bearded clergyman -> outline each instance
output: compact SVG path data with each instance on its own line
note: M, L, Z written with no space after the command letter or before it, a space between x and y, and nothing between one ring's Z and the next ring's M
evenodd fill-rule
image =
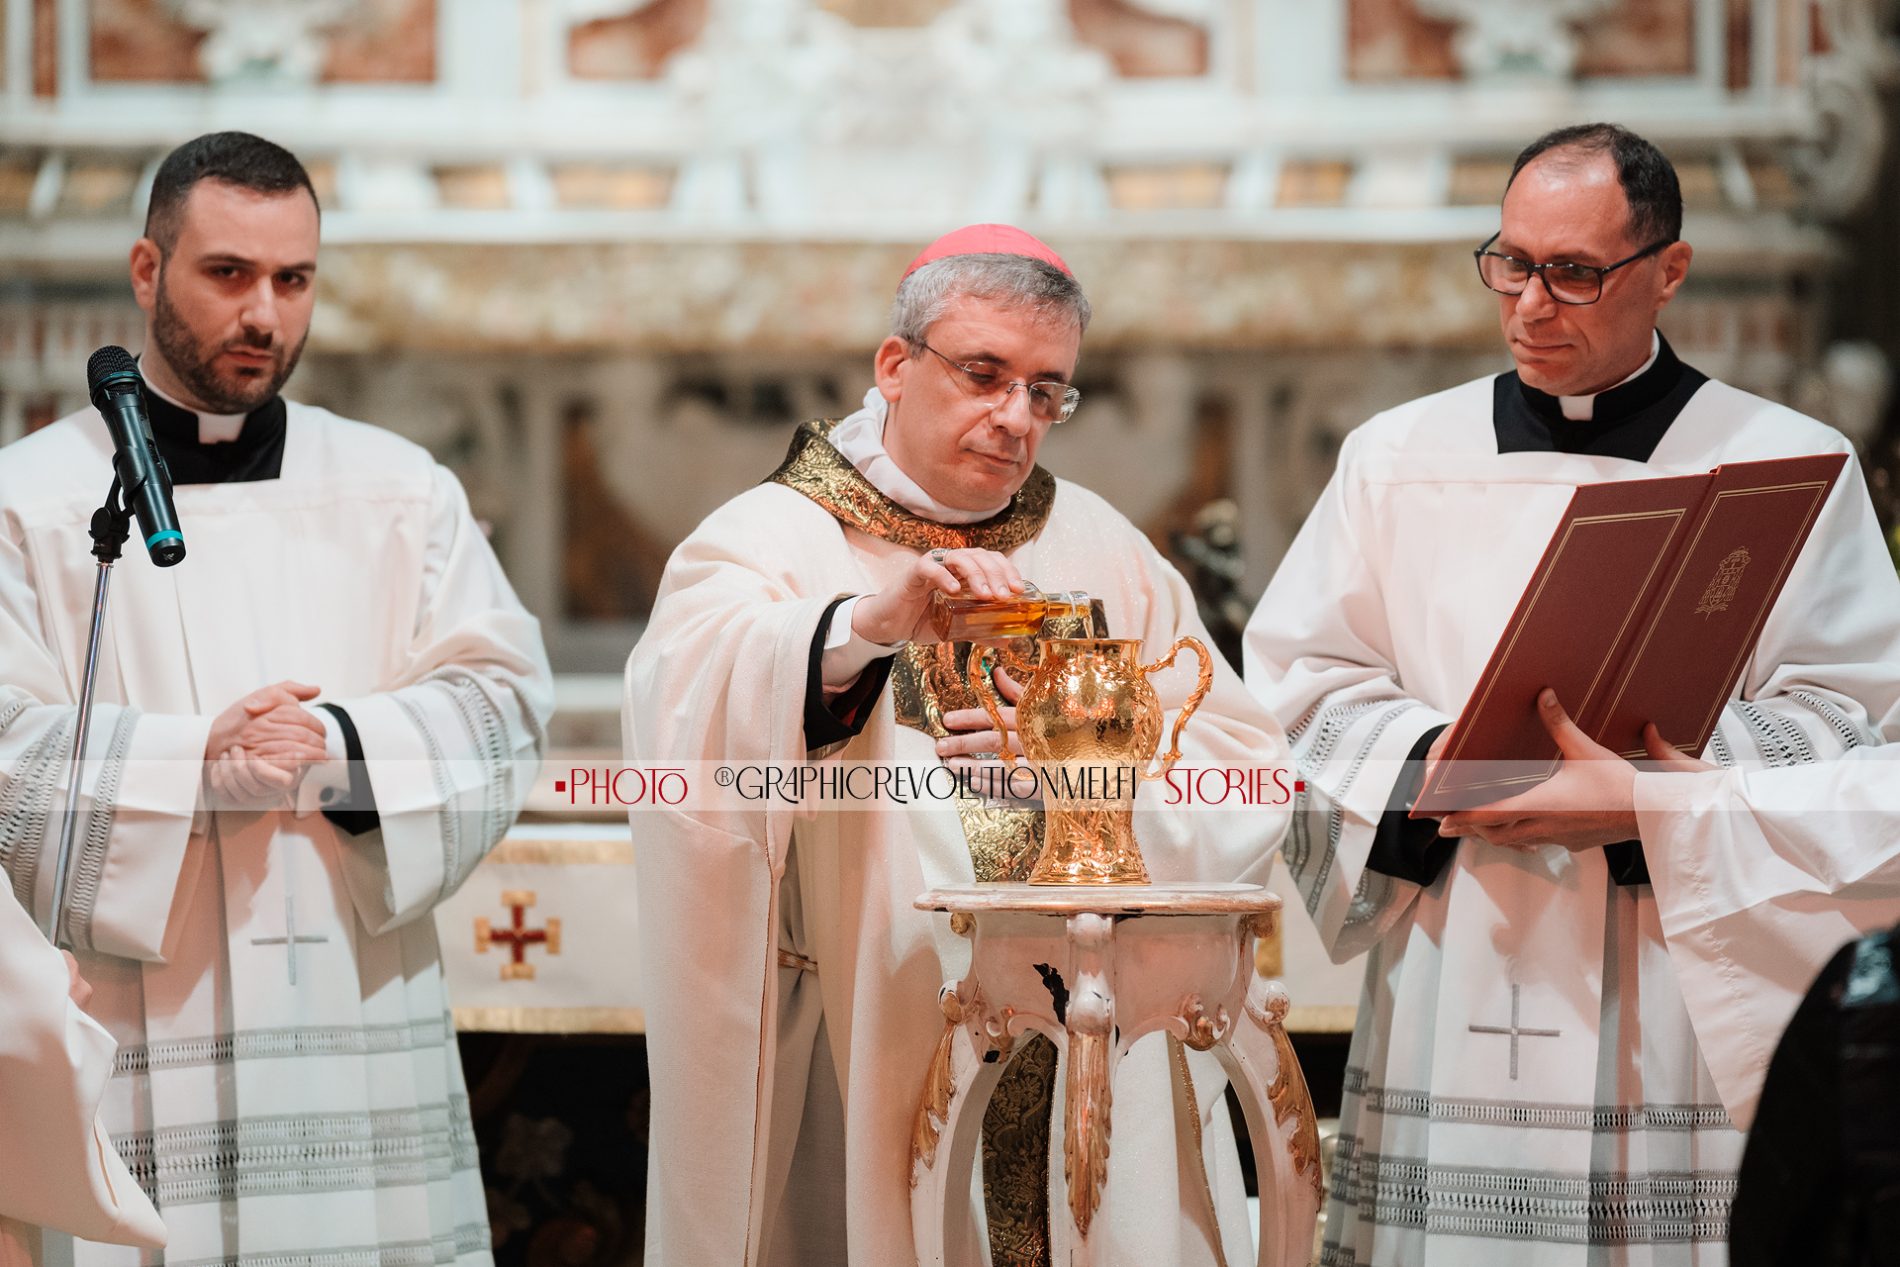
M87 526L112 481L113 440L93 410L57 421L0 452L0 855L14 894L48 921L61 820L78 816L60 924L95 994L90 1009L119 1043L116 1072L100 1109L116 1146L164 1216L171 1262L241 1264L488 1263L486 1207L431 914L513 822L537 767L553 691L537 623L517 601L452 475L414 443L281 397L309 329L316 285L320 210L304 167L284 149L247 133L216 133L181 145L156 170L145 234L131 250L131 285L147 321L140 367L155 444L170 472L187 556L159 570L135 548L114 571L82 787L74 798L61 785L74 738L95 572ZM138 1250L80 1242L78 1264L136 1264Z

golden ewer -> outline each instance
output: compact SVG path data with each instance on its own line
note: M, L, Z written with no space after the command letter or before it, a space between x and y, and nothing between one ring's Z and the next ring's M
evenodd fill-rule
M1037 768L1046 810L1045 843L1028 879L1031 884L1136 884L1150 881L1131 825L1136 781L1162 779L1179 759L1182 728L1211 688L1214 667L1207 647L1194 637L1181 637L1157 662L1140 664L1141 640L1062 638L1042 639L1040 663L1031 667L1004 646L973 646L967 675L999 733L1007 733L991 674L990 656L1025 683L1017 707L1017 729L1024 753ZM1174 722L1168 752L1150 769L1159 744L1165 714L1147 676L1172 665L1183 648L1194 650L1200 661L1199 679ZM1012 767L1018 758L1006 744L1002 756ZM1112 767L1120 777L1101 777Z

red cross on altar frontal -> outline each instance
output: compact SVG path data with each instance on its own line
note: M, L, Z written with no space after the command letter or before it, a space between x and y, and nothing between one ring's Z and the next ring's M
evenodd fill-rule
M474 924L476 953L486 953L494 942L510 947L512 960L499 966L501 980L534 980L536 967L525 959L528 946L541 943L550 955L561 954L561 920L549 918L542 929L531 929L526 926L526 909L535 905L537 896L533 890L512 890L501 893L501 903L512 910L512 925L495 930L487 918L476 918Z

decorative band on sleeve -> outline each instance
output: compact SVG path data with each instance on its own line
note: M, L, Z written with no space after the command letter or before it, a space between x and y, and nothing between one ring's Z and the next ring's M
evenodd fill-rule
M77 847L68 894L67 930L73 947L92 949L92 924L115 818L119 791L140 712L131 708L120 709L93 792L84 832Z
M50 730L26 749L14 766L11 776L0 789L0 862L10 874L15 897L27 911L37 911L34 895L44 839L50 824L52 806L59 793L62 771L70 756L70 741L76 709L59 719ZM15 712L8 725L19 715Z

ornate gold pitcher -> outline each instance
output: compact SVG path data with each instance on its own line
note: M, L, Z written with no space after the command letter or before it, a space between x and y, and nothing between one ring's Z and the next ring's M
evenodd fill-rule
M1208 649L1194 637L1177 639L1165 657L1145 666L1139 662L1141 640L1064 638L1042 640L1040 664L1029 666L1006 647L973 646L968 663L968 677L999 733L1006 730L990 671L994 660L1026 683L1017 706L1018 732L1025 755L1037 767L1046 808L1045 843L1028 879L1035 884L1130 884L1150 880L1131 826L1136 780L1160 780L1179 759L1181 729L1211 688L1213 665ZM1152 769L1165 715L1147 675L1171 666L1183 648L1194 650L1200 661L1199 680L1174 722L1168 751ZM1012 767L1018 758L1006 745L1002 756Z

